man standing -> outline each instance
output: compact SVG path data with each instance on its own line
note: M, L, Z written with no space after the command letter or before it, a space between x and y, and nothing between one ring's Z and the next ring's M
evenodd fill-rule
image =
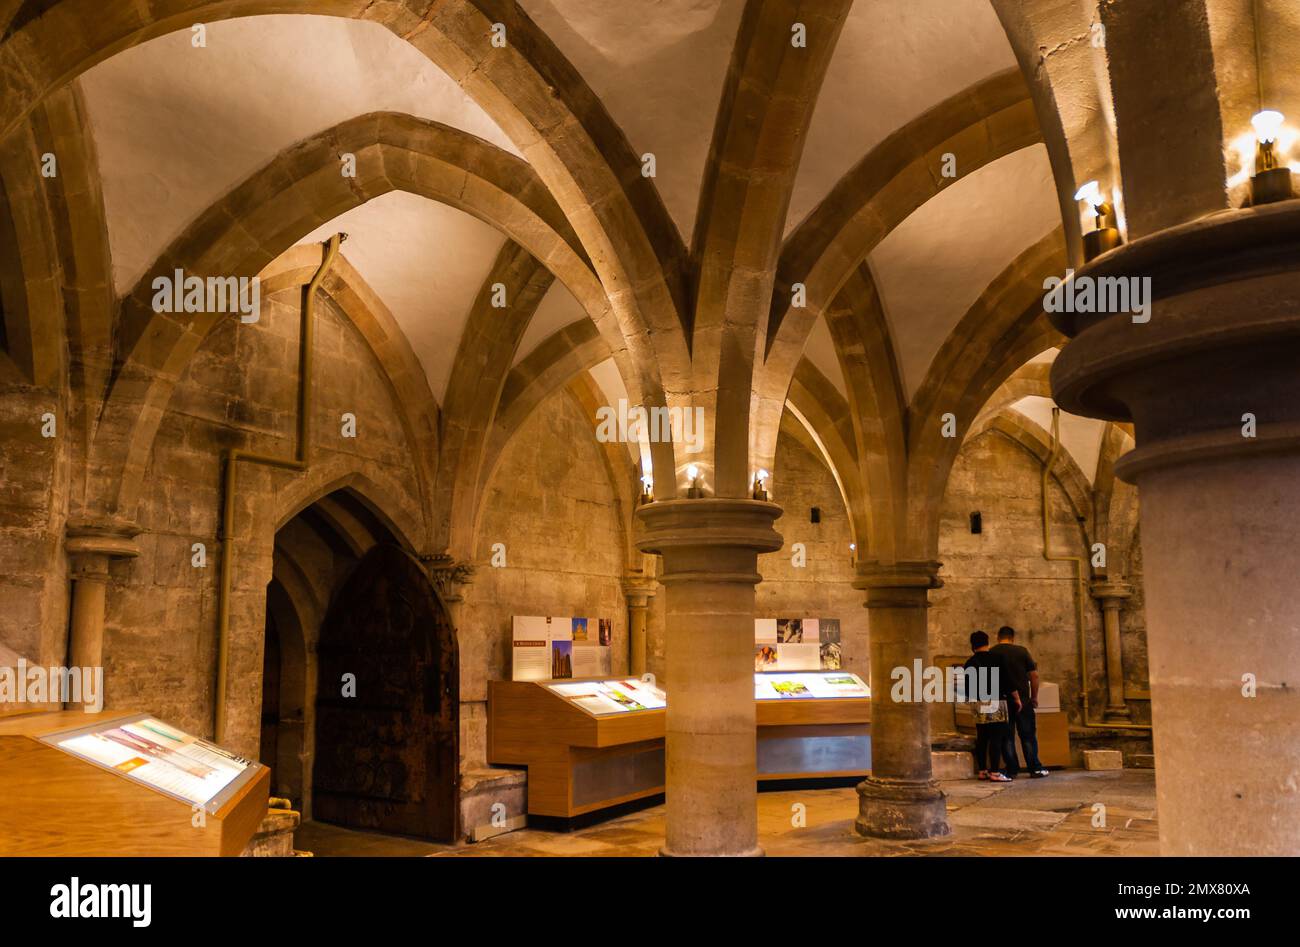
M1010 766L1015 767L1013 736L1009 736L1008 708L1020 704L1020 696L1009 686L1010 677L1004 659L990 651L988 635L981 629L970 634L972 656L965 662L964 669L976 671L974 675L966 679L963 696L966 701L977 702L976 715L976 742L974 753L978 778L999 782L1009 782L1011 778L1004 773L1008 762L1003 757L1009 744L1012 748ZM986 715L982 710L991 703L999 708L996 713Z
M1019 734L1027 769L1031 778L1040 778L1049 775L1039 760L1035 709L1038 703L1039 681L1037 666L1028 650L1015 643L1015 629L1004 625L998 632L998 644L990 650L1001 657L1009 675L1011 688L1029 696L1019 707L1011 704L1004 752L1007 776L1014 778L1018 771L1015 737Z

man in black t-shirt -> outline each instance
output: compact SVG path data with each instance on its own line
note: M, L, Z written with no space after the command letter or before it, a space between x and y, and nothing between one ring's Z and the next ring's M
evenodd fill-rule
M973 654L964 664L964 669L976 671L973 682L967 681L965 700L984 703L1001 701L1013 708L1021 699L1009 684L1010 677L1002 656L990 652L988 635L983 630L976 630L969 636ZM1007 765L1015 767L1014 740L1008 722L976 723L977 736L974 751L977 772L980 779L1004 782L1013 778L1005 773ZM1005 753L1009 741L1012 746L1012 755L1008 762Z
M998 630L998 644L989 650L1003 659L1013 689L1028 697L1019 708L1011 705L1004 754L1007 758L1007 775L1014 779L1018 772L1018 762L1014 737L1019 734L1027 769L1032 778L1046 777L1048 773L1039 760L1035 709L1038 701L1039 681L1037 666L1028 650L1015 643L1015 630L1009 626L1004 626Z

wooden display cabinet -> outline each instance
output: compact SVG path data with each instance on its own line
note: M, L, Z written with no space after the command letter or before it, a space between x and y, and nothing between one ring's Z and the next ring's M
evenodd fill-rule
M214 799L221 800L215 811L204 810L203 826L194 826L196 807L163 791L50 744L46 739L90 727L105 729L140 719L148 715L113 712L89 714L79 711L60 711L5 717L0 722L0 856L235 856L241 853L267 813L270 770L254 762Z
M550 689L549 685L583 683L579 681L545 682L494 681L489 683L488 763L528 766L528 815L570 819L601 809L643 799L664 792L664 709L652 709L596 715Z

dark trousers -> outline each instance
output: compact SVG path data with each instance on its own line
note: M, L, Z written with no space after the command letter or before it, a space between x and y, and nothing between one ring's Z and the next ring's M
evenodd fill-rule
M1034 772L1044 769L1038 757L1038 743L1036 733L1036 714L1033 705L1026 702L1018 712L1013 705L1009 709L1009 720L1006 726L1003 754L1006 761L1004 772L1011 777L1016 776L1019 770L1015 739L1018 732L1028 772Z
M1001 757L1004 751L1007 735L1010 731L1008 723L998 723L976 724L976 739L974 753L976 772L995 771L1001 769Z

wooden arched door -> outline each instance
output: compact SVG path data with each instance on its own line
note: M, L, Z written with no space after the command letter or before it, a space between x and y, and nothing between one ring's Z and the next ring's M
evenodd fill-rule
M451 842L457 835L459 691L457 643L447 612L420 564L396 545L380 544L368 551L335 593L319 636L315 756L313 775L313 817L328 823Z

